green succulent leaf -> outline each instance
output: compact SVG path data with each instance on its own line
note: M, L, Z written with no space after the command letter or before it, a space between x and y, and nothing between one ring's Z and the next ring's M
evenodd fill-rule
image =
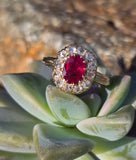
M84 155L80 157L75 159L76 160L96 160L90 156L89 153L88 153L84 154Z
M30 67L30 71L38 74L44 77L45 79L50 80L52 79L52 68L49 67L40 61L36 60L33 60L33 61Z
M81 156L91 150L93 146L93 142L90 140L84 137L84 135L77 130L76 129L52 126L52 125L43 124L39 124L34 127L33 137L35 146L40 159L45 160L49 159L50 160L69 160L74 159L80 156Z
M82 100L75 96L68 93L66 93L57 88L53 86L49 85L46 90L46 96L48 104L52 112L58 121L60 121L62 124L70 126L74 126L75 125L82 120L87 118L91 115L90 111L88 107Z
M117 110L125 99L128 93L130 85L131 79L131 77L126 75L127 76L122 77L124 78L119 77L115 77L111 78L111 86L110 84L109 88L111 91L110 90L110 94L109 96L103 105L98 115L99 116L103 116L113 112Z
M82 121L77 124L77 128L82 132L88 135L95 136L96 136L107 139L111 141L114 141L119 139L126 135L131 128L134 120L134 115L135 111L133 107L131 106L124 106L126 107L122 107L121 109L114 113L107 115L108 116L93 117Z
M102 101L99 95L93 93L90 95L85 96L87 95L83 96L82 95L82 99L88 106L90 108L92 117L96 116L101 106L102 102Z
M33 126L36 124L29 122L9 122L3 123L5 122L0 122L0 150L8 151L12 152L29 153L35 153L35 150L33 145L32 136L32 132Z
M136 158L136 138L125 137L118 141L113 142L101 140L98 140L98 142L93 150L93 152L97 155L100 160L135 160Z
M90 152L88 153L87 153L80 157L74 160L100 160L94 153Z
M35 150L33 145L32 136L32 130L35 124L39 123L40 121L37 119L33 117L25 111L16 103L11 98L4 90L0 90L0 150L8 151L13 152L33 153L35 153Z
M11 98L4 89L0 89L0 107L6 107L12 105L14 103L12 99Z
M28 154L16 153L4 152L0 151L0 160L39 160L36 154Z
M125 105L128 104L132 104L135 109L136 109L136 73L134 74L132 74L131 77L131 82L129 91L127 96L123 104Z
M57 121L52 114L47 104L45 97L45 91L46 87L49 83L46 79L39 75L34 73L23 73L21 74L8 74L1 77L2 82L4 86L9 93L12 97L21 107L34 116L41 120L45 122L52 123L57 123Z
M23 122L29 122L27 121L32 122L39 123L40 121L36 118L31 115L21 108L10 96L3 88L1 91L0 89L0 108L1 112L0 113L0 122L10 122L12 121L16 122L21 121L21 122L25 121Z

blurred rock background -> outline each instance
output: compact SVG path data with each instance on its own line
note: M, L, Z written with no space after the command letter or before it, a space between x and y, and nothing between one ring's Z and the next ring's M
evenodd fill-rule
M38 60L45 56L55 56L58 50L62 49L66 44L87 42L97 53L101 58L112 74L121 74L136 71L136 0L66 0L0 0L0 75L5 73L14 72L24 72L29 70L29 66L35 59Z

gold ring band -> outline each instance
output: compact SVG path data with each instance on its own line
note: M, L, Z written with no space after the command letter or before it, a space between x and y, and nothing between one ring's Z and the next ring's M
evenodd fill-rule
M99 72L97 72L97 61L95 55L90 51L89 50L77 47L70 46L65 48L60 51L57 58L51 57L45 57L43 58L43 62L48 66L53 68L53 73L52 75L55 85L64 91L69 92L75 94L79 94L89 89L94 81L95 82L96 82L103 85L109 85L110 83L110 78L103 74Z
M94 81L100 84L105 85L106 85L106 86L110 84L110 78L107 76L99 72L96 72L96 77L95 75ZM48 66L52 68L54 68L56 60L57 60L57 58L51 57L44 57L43 60L44 63Z

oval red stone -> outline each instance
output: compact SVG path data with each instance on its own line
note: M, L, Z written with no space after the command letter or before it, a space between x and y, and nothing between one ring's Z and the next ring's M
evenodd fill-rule
M72 55L74 56L70 56L70 58L68 58L64 65L63 74L65 80L70 84L76 84L84 78L82 77L86 74L85 73L86 64L83 58L78 55Z

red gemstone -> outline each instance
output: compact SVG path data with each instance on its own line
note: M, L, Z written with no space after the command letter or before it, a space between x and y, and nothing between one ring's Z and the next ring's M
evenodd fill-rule
M83 58L78 55L73 55L75 56L70 56L65 63L63 71L63 75L65 80L70 84L76 84L84 78L82 77L86 74L85 73L86 64Z

